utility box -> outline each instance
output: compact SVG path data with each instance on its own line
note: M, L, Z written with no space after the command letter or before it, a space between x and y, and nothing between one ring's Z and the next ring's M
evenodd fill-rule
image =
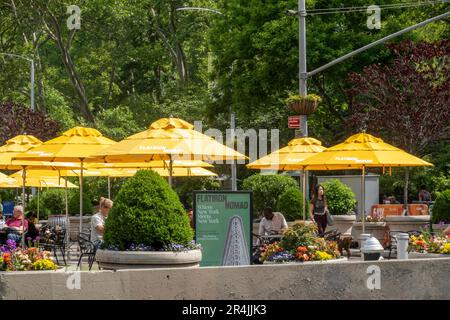
M355 194L358 205L357 209L359 214L362 210L361 201L362 192L361 187L361 175L343 175L339 176L317 176L319 184L323 184L326 180L335 179L339 180L343 183L350 187ZM366 175L365 180L365 209L366 215L370 214L372 206L379 203L379 175Z

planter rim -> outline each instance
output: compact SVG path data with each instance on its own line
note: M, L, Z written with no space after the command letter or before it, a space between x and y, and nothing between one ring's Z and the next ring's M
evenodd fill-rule
M384 226L382 227L386 226L386 222L365 222L365 226L371 226L369 227L380 226ZM356 220L353 224L354 227L358 227L361 226L362 228L362 222L356 222Z
M96 260L101 263L105 263L121 265L144 265L180 265L200 262L202 258L202 251L199 249L184 251L122 251L104 250L98 249L96 255Z
M333 215L332 213L333 218L338 220L356 220L356 215Z
M430 222L430 216L428 215L424 215L422 216L386 216L385 219L386 222Z

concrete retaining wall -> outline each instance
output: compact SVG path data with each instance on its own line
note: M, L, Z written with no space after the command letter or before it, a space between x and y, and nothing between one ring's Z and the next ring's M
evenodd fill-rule
M373 262L323 263L251 266L239 267L212 267L185 269L169 269L84 272L76 274L60 272L36 272L0 273L0 298L5 299L178 299L428 299L450 299L450 258L422 260L398 260ZM381 289L368 289L367 284L369 276L366 271L370 265L379 265L381 274ZM68 289L67 283L74 289Z

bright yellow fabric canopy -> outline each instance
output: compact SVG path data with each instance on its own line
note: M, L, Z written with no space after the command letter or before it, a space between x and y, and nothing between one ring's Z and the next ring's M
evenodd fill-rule
M20 154L38 146L43 142L31 135L19 135L7 141L5 145L0 148L0 169L7 170L20 170L26 168L27 170L32 169L49 169L51 170L59 168L76 168L80 165L73 163L63 163L59 162L51 163L47 161L33 161L11 160L15 157Z
M186 168L178 167L172 169L172 177L197 177L218 176L215 173L204 168L198 167L194 167ZM157 172L160 176L165 177L169 177L169 169L163 168L151 168L150 170ZM127 173L130 176L134 176L134 174L140 169L120 169L125 177Z
M29 176L27 174L25 185L27 187L39 187L60 188L64 188L66 185L65 179L54 176L41 176L37 175ZM23 185L22 171L19 171L9 176L13 181L8 183L1 183L0 188L15 188L22 187ZM67 188L79 188L75 185L67 180ZM49 170L49 172L55 172L50 170ZM38 172L39 171L33 170L34 171Z
M47 141L36 147L23 153L19 154L14 158L17 160L50 161L67 162L72 162L89 161L85 159L108 146L115 144L116 142L103 136L99 131L91 128L79 127L75 127L65 132L60 136L51 140Z
M325 170L354 169L360 169L363 167L390 167L399 166L403 167L418 166L431 166L433 165L402 150L384 142L383 140L366 133L359 133L350 137L342 143L327 149L320 153L300 162L299 165L304 166L306 170Z
M290 170L298 170L304 168L298 163L307 159L316 154L321 152L326 149L319 140L312 138L297 138L290 141L287 146L261 158L247 165L248 168L253 169L267 169L287 171Z
M142 162L134 162L112 163L90 163L85 166L86 169L105 168L119 169L120 168L137 168L135 169L143 168L141 169L150 168L169 168L169 161L165 160L152 160L154 161ZM197 160L174 160L172 164L172 168L180 167L184 168L195 167L214 167L209 163Z
M194 130L194 126L184 120L175 118L163 118L151 124L150 129L131 136L121 141L116 144L98 152L93 156L103 162L142 162L154 160L219 160L246 159L247 157L220 143L208 136Z

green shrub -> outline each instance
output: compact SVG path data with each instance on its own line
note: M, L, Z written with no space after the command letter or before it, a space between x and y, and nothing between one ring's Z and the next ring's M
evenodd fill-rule
M281 195L289 188L298 188L297 182L289 176L279 175L268 175L254 174L243 181L243 189L253 191L253 197L254 211L256 215L261 214L264 208L267 207L277 208L278 202Z
M73 216L78 215L79 215L80 207L79 201L80 201L79 189L75 189L77 190L71 190L68 205L69 214ZM91 195L84 192L83 193L83 215L89 215L93 214L92 200L92 196Z
M40 192L39 198L36 194L32 199L27 205L26 210L29 211L33 211L37 213L38 209L38 197L39 199L39 219L47 219L49 215L56 215L65 214L65 190L61 189L48 189Z
M442 221L449 223L450 221L450 189L449 189L442 192L438 193L438 195L433 206L432 211L432 217L433 223L438 223Z
M150 246L157 248L174 243L186 245L193 239L193 231L190 227L188 217L177 195L169 186L167 182L154 171L146 170L140 170L122 186L116 198L112 209L106 222L104 239L106 246L118 246L120 250L125 250L132 244Z
M285 216L286 220L293 221L297 219L303 219L303 196L301 192L298 187L292 187L285 190L278 200L277 211L281 212ZM309 216L308 212L310 204L306 203L305 212L305 217L308 218Z
M355 195L351 189L351 188L346 185L340 181L336 179L331 179L322 184L324 188L328 206L329 211L333 215L343 215L350 214L354 210L356 203Z
M283 237L280 243L281 247L288 251L295 250L300 246L308 246L313 244L316 237L315 232L316 234L317 228L316 224L307 224L304 222L300 222L295 224L289 228L284 232Z

